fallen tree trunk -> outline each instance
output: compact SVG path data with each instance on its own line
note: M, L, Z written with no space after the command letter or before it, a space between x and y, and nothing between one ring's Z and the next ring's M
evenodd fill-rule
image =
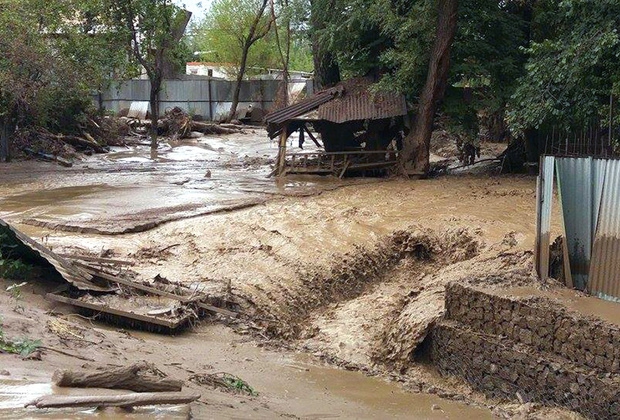
M25 148L24 152L38 158L48 161L56 162L60 165L66 167L72 167L74 163L67 159L47 153L34 151L34 150L30 148Z
M217 124L192 121L191 124L191 131L196 131L200 132L204 134L234 134L242 131L238 128L228 128L232 125L227 124L227 128Z
M152 392L181 391L183 385L183 381L139 375L138 373L149 369L148 363L139 363L130 366L99 372L85 372L65 370L58 370L54 372L52 380L56 386L63 387L94 388L122 389L140 392Z
M132 407L139 406L168 404L172 405L189 403L200 399L200 394L187 394L172 392L166 392L164 393L134 393L122 395L104 395L82 396L71 396L49 395L40 397L26 404L25 407L34 406L41 409L46 408L87 407Z
M92 149L95 153L107 153L107 150L95 142L87 140L87 139L76 136L70 135L58 135L57 138L62 141L75 147L84 148L88 148Z

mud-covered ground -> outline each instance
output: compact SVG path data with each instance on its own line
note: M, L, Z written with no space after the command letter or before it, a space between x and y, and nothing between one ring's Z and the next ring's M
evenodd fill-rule
M535 178L518 176L461 175L425 180L337 180L308 177L277 182L266 177L276 150L259 134L233 138L205 138L164 148L152 160L144 150L119 150L104 158L94 157L68 170L30 161L0 167L3 180L0 216L57 250L67 253L91 254L136 261L133 269L148 280L158 274L171 280L198 284L203 290L236 302L243 313L242 320L228 326L204 324L176 339L121 331L68 316L48 312L51 306L36 294L27 294L25 309L16 313L8 296L0 301L6 331L42 337L53 345L75 350L104 364L145 359L154 362L169 374L186 380L189 371L228 371L244 378L261 392L260 397L240 397L203 389L203 403L191 407L203 417L272 417L282 415L309 418L370 418L380 416L430 418L483 418L487 416L555 417L572 418L573 414L539 407L489 401L455 379L441 378L424 359L424 339L433 322L443 314L443 286L450 281L480 283L499 290L517 287L539 290L556 286L539 284L531 272L535 222ZM0 355L3 361L15 360L17 377L37 382L29 373L38 368L43 377L59 366L79 366L85 362L47 351L41 361L20 361L16 356ZM41 322L58 319L80 327L94 345L60 339ZM336 366L377 376L370 377L328 366Z

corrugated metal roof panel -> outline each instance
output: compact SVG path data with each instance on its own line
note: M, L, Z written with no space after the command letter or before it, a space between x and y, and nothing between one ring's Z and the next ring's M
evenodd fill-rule
M555 159L553 156L544 156L541 160L541 169L539 177L537 179L537 224L536 241L535 248L536 268L540 278L544 280L548 278L549 270L549 253L550 237L551 215L553 196L553 186Z
M349 93L348 89L344 95L324 104L319 107L319 118L336 123L342 123L348 121L369 119L374 120L406 115L407 111L407 107L404 95L385 93L372 93L366 89Z
M281 124L287 121L307 113L319 107L320 105L332 100L337 95L341 93L345 89L341 86L337 86L320 92L295 104L285 107L270 113L265 118L266 123L271 124Z
M608 300L620 301L620 160L608 160L606 165L605 180L600 207L600 211L593 248L592 259L590 269L590 279L588 290L592 294Z
M17 241L26 246L25 250L30 250L33 254L27 254L36 257L42 258L52 265L64 279L79 289L83 290L104 291L114 290L107 287L100 287L90 282L94 278L89 274L83 272L74 266L68 261L57 255L47 248L39 244L0 218L0 233L4 233L10 237L13 241Z

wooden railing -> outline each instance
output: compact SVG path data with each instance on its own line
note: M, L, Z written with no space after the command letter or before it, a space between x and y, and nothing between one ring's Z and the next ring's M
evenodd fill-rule
M342 178L347 171L368 170L395 167L398 165L398 152L391 150L381 150L373 151L356 150L352 151L332 152L321 152L323 151L292 153L286 155L286 159L285 174L330 174Z

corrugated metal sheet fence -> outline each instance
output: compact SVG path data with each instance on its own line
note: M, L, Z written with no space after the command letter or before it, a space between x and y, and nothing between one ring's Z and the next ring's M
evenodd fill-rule
M541 161L541 170L537 187L537 216L536 267L540 277L544 279L548 276L549 264L549 236L554 166L557 177L558 189L563 218L565 255L569 262L565 266L565 276L567 285L582 290L586 290L595 295L607 299L620 301L620 160L605 159L561 157L544 156Z
M207 119L215 120L223 114L227 114L232 102L232 94L235 82L226 80L209 79L191 80L165 80L160 97L162 111L175 107L179 107L191 113L201 115ZM102 92L101 102L107 111L118 112L124 108L129 108L132 101L149 101L150 82L146 80L129 80L117 84ZM242 82L241 88L239 110L251 104L269 110L274 104L279 87L280 81L276 80L247 80ZM99 98L94 98L95 102L99 104ZM306 88L311 92L311 85ZM308 81L309 86L313 81Z
M602 298L610 300L620 301L620 160L611 160L606 163L605 180L603 189L597 228L594 241L588 288L589 292Z

